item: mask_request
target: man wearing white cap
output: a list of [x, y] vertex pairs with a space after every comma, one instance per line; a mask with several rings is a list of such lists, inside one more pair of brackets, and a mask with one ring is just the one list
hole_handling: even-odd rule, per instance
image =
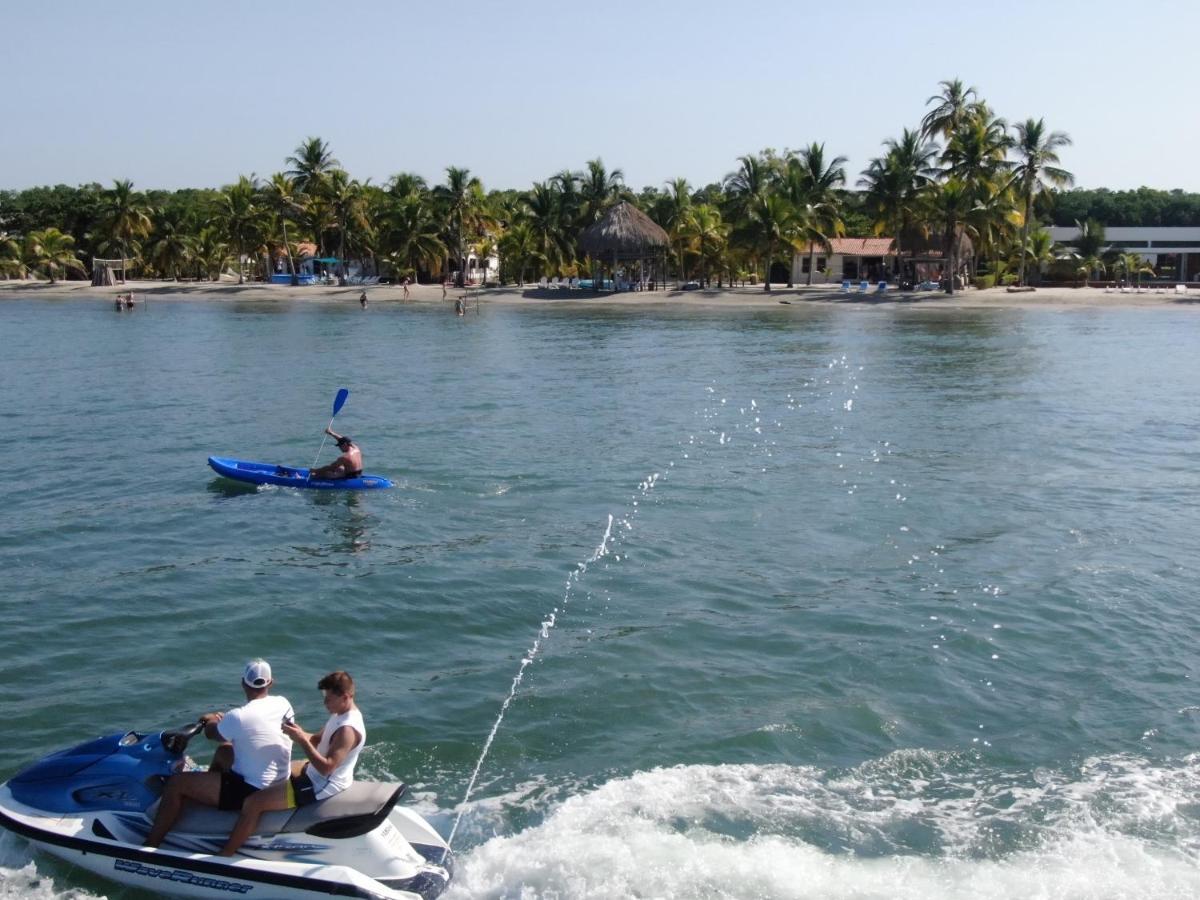
[[282, 723], [294, 721], [294, 712], [286, 698], [268, 694], [273, 681], [270, 665], [264, 660], [256, 659], [247, 663], [241, 685], [248, 703], [227, 713], [213, 712], [200, 717], [207, 738], [223, 742], [215, 753], [209, 771], [175, 774], [168, 781], [146, 843], [150, 847], [158, 847], [178, 819], [186, 802], [235, 811], [240, 810], [247, 797], [289, 775], [292, 741], [281, 729]]

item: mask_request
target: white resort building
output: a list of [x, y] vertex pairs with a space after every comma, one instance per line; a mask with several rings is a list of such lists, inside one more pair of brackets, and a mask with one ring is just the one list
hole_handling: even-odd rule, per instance
[[[1200, 281], [1200, 227], [1124, 227], [1105, 227], [1106, 246], [1114, 253], [1137, 253], [1151, 265], [1159, 278], [1183, 283]], [[1078, 238], [1079, 229], [1073, 226], [1049, 228], [1051, 236], [1056, 242], [1069, 246]]]

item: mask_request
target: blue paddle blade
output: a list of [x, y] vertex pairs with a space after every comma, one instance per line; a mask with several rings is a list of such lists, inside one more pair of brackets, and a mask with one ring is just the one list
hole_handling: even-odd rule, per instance
[[349, 392], [347, 388], [340, 388], [336, 396], [333, 405], [333, 416], [336, 416], [347, 400]]

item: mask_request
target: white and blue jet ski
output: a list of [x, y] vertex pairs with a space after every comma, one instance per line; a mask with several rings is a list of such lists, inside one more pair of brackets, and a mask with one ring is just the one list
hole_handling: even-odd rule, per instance
[[202, 729], [199, 723], [178, 731], [114, 734], [51, 755], [23, 770], [0, 787], [0, 825], [26, 839], [37, 848], [114, 881], [162, 895], [197, 897], [245, 895], [254, 898], [326, 898], [331, 895], [384, 900], [431, 900], [443, 892], [451, 880], [452, 862], [447, 844], [427, 822], [411, 810], [397, 805], [405, 785], [355, 781], [345, 792], [299, 809], [265, 813], [255, 834], [234, 858], [218, 857], [238, 814], [189, 805], [160, 849], [143, 846], [166, 778], [187, 766], [186, 743]]

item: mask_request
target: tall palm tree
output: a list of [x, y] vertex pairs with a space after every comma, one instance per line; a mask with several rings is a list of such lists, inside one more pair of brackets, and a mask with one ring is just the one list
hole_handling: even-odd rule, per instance
[[381, 243], [394, 266], [403, 274], [411, 273], [415, 276], [421, 268], [430, 272], [442, 270], [448, 251], [442, 237], [438, 220], [427, 193], [413, 185], [398, 185], [394, 183], [392, 187], [413, 188], [397, 197], [392, 197], [382, 220]]
[[657, 223], [666, 230], [675, 243], [681, 280], [686, 277], [684, 262], [685, 247], [687, 243], [684, 232], [692, 207], [691, 189], [687, 179], [682, 177], [666, 182], [667, 191], [662, 197], [660, 207], [660, 219]]
[[969, 115], [978, 111], [979, 104], [977, 88], [965, 86], [959, 78], [939, 82], [940, 93], [927, 98], [926, 105], [937, 104], [922, 118], [920, 135], [928, 139], [939, 135], [948, 138], [957, 131]]
[[797, 211], [804, 226], [809, 249], [808, 286], [813, 282], [815, 249], [818, 242], [829, 251], [828, 235], [841, 233], [843, 225], [837, 212], [838, 202], [837, 189], [844, 185], [846, 180], [845, 165], [847, 158], [839, 155], [826, 164], [824, 144], [815, 143], [788, 157], [784, 175], [787, 194]]
[[944, 237], [944, 258], [946, 262], [947, 293], [953, 295], [955, 291], [955, 281], [959, 267], [959, 250], [962, 234], [962, 223], [969, 210], [973, 207], [972, 190], [961, 178], [952, 176], [939, 185], [934, 197], [934, 207], [941, 221]]
[[482, 184], [478, 178], [470, 175], [469, 169], [452, 166], [446, 168], [446, 183], [436, 187], [433, 193], [442, 206], [447, 228], [447, 234], [458, 264], [459, 277], [464, 279], [466, 267], [465, 253], [468, 233], [478, 227], [483, 211], [485, 200]]
[[328, 144], [317, 137], [309, 137], [284, 161], [291, 167], [285, 174], [294, 179], [296, 192], [310, 195], [319, 193], [329, 175], [335, 170], [341, 168], [341, 163], [333, 156]]
[[229, 262], [229, 248], [224, 239], [224, 229], [218, 225], [203, 227], [197, 235], [193, 249], [197, 269], [211, 280], [217, 281]]
[[71, 271], [86, 273], [86, 268], [77, 257], [73, 237], [63, 233], [57, 227], [29, 232], [25, 242], [25, 258], [30, 268], [43, 270], [52, 285], [56, 280], [56, 273]]
[[761, 193], [754, 196], [747, 211], [750, 236], [765, 250], [765, 268], [764, 291], [771, 291], [771, 266], [775, 259], [777, 249], [784, 245], [791, 245], [796, 237], [794, 208], [785, 198], [775, 193]]
[[580, 192], [583, 202], [583, 218], [579, 224], [581, 228], [589, 226], [598, 220], [604, 211], [618, 199], [623, 188], [623, 173], [621, 169], [614, 169], [611, 173], [607, 172], [601, 159], [597, 158], [586, 163], [587, 169], [577, 176]]
[[346, 170], [336, 169], [328, 175], [327, 192], [339, 235], [338, 284], [344, 287], [346, 283], [346, 248], [348, 228], [364, 226], [362, 198], [362, 186], [358, 181], [351, 179]]
[[117, 252], [123, 258], [137, 259], [140, 252], [140, 241], [149, 235], [152, 227], [152, 210], [146, 203], [143, 195], [133, 190], [133, 182], [128, 180], [115, 180], [112, 188], [103, 192], [97, 225], [94, 232], [98, 238], [97, 247], [104, 252]]
[[[1063, 187], [1071, 185], [1074, 181], [1073, 174], [1057, 166], [1060, 161], [1057, 150], [1072, 143], [1071, 138], [1064, 132], [1048, 131], [1043, 119], [1035, 120], [1031, 118], [1015, 126], [1016, 132], [1015, 151], [1018, 159], [1013, 174], [1014, 179], [1020, 186], [1020, 193], [1024, 203], [1024, 218], [1021, 242], [1023, 247], [1027, 242], [1035, 195], [1052, 187]], [[1022, 253], [1018, 284], [1025, 285], [1025, 255]]]
[[535, 258], [540, 259], [547, 268], [556, 270], [574, 260], [574, 242], [567, 230], [567, 211], [563, 209], [563, 196], [550, 182], [534, 183], [523, 199], [520, 220], [528, 224], [536, 250]]
[[262, 196], [265, 207], [274, 215], [282, 231], [282, 240], [288, 261], [291, 286], [297, 286], [299, 282], [288, 234], [288, 222], [297, 218], [303, 211], [303, 198], [297, 189], [295, 180], [284, 173], [275, 173], [263, 188]]
[[257, 250], [262, 242], [263, 211], [258, 202], [258, 186], [255, 177], [240, 176], [238, 182], [227, 187], [218, 195], [216, 217], [225, 233], [237, 248], [239, 264], [239, 285], [244, 283], [244, 268], [242, 264], [248, 249]]
[[924, 139], [920, 132], [904, 128], [900, 140], [888, 139], [884, 144], [885, 156], [871, 160], [858, 182], [858, 186], [863, 189], [867, 208], [872, 212], [876, 234], [888, 233], [893, 237], [896, 257], [901, 260], [903, 250], [902, 243], [904, 235], [911, 231], [922, 217], [927, 204], [928, 192], [938, 173], [934, 164], [937, 153], [936, 146]]

